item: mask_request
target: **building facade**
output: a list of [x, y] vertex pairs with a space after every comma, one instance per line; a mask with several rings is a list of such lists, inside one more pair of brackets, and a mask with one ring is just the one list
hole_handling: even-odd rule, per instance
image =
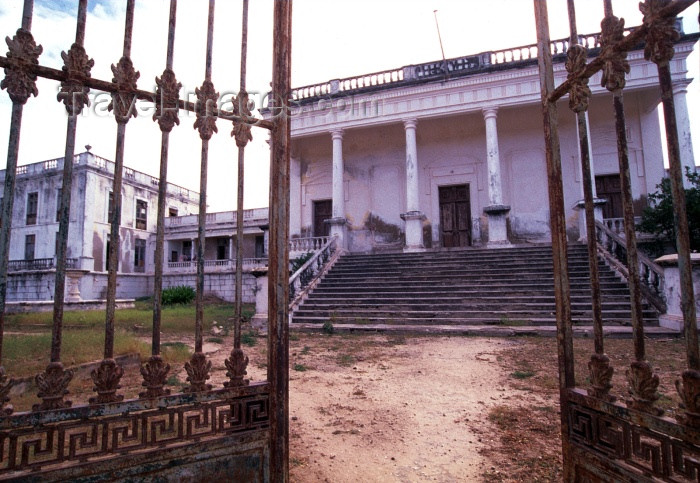
[[[293, 91], [291, 191], [291, 234], [303, 237], [337, 233], [346, 249], [359, 252], [390, 248], [417, 250], [429, 247], [496, 246], [514, 243], [549, 241], [548, 192], [541, 115], [540, 87], [534, 45], [390, 70], [303, 87]], [[665, 174], [661, 127], [657, 110], [660, 101], [656, 65], [645, 61], [642, 48], [629, 53], [630, 70], [624, 96], [633, 196], [640, 211]], [[588, 114], [594, 184], [598, 198], [605, 199], [604, 216], [610, 219], [621, 217], [620, 188], [612, 95], [600, 85], [600, 72], [589, 82], [593, 94]], [[581, 232], [583, 190], [575, 116], [562, 101], [558, 114], [565, 199], [570, 237], [575, 240], [586, 234]], [[695, 170], [686, 97], [688, 84], [686, 61], [699, 35], [682, 35], [671, 66], [683, 164]], [[552, 42], [557, 84], [566, 78], [565, 64], [568, 41]], [[599, 48], [598, 34], [580, 37], [592, 53]]]
[[[53, 299], [58, 229], [58, 211], [63, 175], [63, 157], [18, 167], [14, 202], [9, 260], [8, 301], [46, 301]], [[104, 300], [107, 282], [108, 256], [114, 163], [87, 151], [76, 156], [74, 162], [67, 256], [67, 268], [74, 273], [80, 273], [79, 288], [82, 300]], [[119, 276], [118, 296], [123, 299], [152, 295], [155, 260], [155, 239], [159, 179], [126, 167], [123, 172], [122, 205], [118, 272]], [[199, 193], [168, 182], [166, 200], [164, 286], [186, 285], [195, 286], [198, 214]], [[205, 264], [208, 292], [233, 301], [234, 290], [233, 273], [235, 267], [235, 212], [207, 213]], [[254, 265], [266, 263], [267, 208], [244, 211], [245, 224], [243, 244], [245, 263]], [[252, 282], [251, 289], [246, 301], [253, 301]], [[0, 179], [4, 181], [5, 173], [2, 169]], [[3, 189], [0, 182], [0, 197]]]

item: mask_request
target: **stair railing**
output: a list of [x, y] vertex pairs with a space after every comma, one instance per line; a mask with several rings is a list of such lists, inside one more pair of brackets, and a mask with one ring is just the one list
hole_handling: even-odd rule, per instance
[[[626, 241], [606, 224], [596, 221], [596, 236], [598, 252], [614, 270], [626, 279], [630, 278], [627, 263]], [[663, 273], [663, 269], [642, 253], [638, 251], [638, 268], [640, 276], [642, 295], [661, 313], [665, 313], [667, 309], [663, 294], [665, 281]]]
[[341, 251], [337, 249], [336, 237], [332, 236], [327, 238], [326, 242], [314, 253], [312, 257], [293, 274], [289, 277], [289, 290], [290, 310], [297, 306], [309, 290], [313, 288], [320, 279], [336, 261]]

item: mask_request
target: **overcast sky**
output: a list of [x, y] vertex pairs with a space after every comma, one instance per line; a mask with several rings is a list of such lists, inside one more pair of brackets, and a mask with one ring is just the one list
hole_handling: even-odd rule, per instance
[[[413, 64], [441, 59], [433, 11], [437, 9], [445, 54], [448, 58], [536, 43], [532, 0], [332, 0], [294, 0], [292, 82], [294, 87]], [[58, 82], [38, 80], [39, 98], [31, 98], [25, 107], [19, 161], [20, 165], [63, 156], [65, 145], [65, 109], [56, 100]], [[178, 7], [174, 70], [183, 87], [181, 98], [192, 97], [195, 88], [203, 83], [208, 1], [200, 0], [180, 0]], [[169, 0], [137, 0], [132, 53], [133, 64], [140, 73], [139, 88], [154, 91], [154, 77], [162, 72], [165, 62]], [[93, 77], [111, 81], [110, 65], [120, 60], [126, 0], [90, 0], [85, 49], [94, 60]], [[221, 94], [239, 91], [241, 0], [219, 0], [216, 6], [213, 75], [214, 86]], [[36, 0], [32, 30], [35, 38], [44, 48], [40, 63], [57, 68], [62, 66], [60, 52], [69, 48], [74, 39], [77, 0]], [[218, 121], [219, 132], [210, 141], [209, 186], [209, 212], [235, 209], [236, 163], [237, 153], [229, 122]], [[248, 90], [252, 93], [268, 92], [271, 78], [272, 24], [272, 0], [250, 0], [248, 71]], [[169, 181], [194, 190], [199, 190], [200, 139], [193, 129], [194, 115], [181, 114], [181, 125], [174, 129], [170, 146]], [[159, 169], [160, 132], [147, 105], [127, 126], [125, 165], [157, 177]], [[107, 96], [93, 91], [93, 105], [78, 122], [77, 152], [90, 143], [93, 153], [114, 160], [116, 124], [106, 110]], [[269, 157], [266, 130], [253, 129], [254, 140], [246, 150], [245, 208], [267, 206]], [[580, 0], [576, 1], [579, 34], [599, 32], [603, 0]], [[21, 23], [21, 0], [0, 0], [0, 34], [12, 36]], [[566, 0], [548, 0], [552, 39], [568, 37]], [[700, 152], [700, 114], [691, 108], [700, 105], [699, 80], [690, 85], [688, 98], [696, 153]], [[639, 0], [613, 0], [615, 14], [625, 18], [627, 26], [640, 25]], [[11, 102], [4, 91], [0, 95], [0, 139], [8, 140]], [[696, 5], [685, 14], [684, 31], [698, 32]], [[699, 78], [698, 46], [688, 62], [690, 77]], [[7, 141], [0, 141], [0, 169], [6, 165]]]

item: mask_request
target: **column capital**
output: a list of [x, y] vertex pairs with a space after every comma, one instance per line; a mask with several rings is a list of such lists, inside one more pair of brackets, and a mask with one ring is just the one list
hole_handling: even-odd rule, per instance
[[490, 107], [486, 108], [483, 108], [482, 111], [483, 116], [485, 120], [487, 120], [491, 118], [497, 118], [498, 108], [496, 107]]
[[672, 91], [673, 95], [683, 94], [687, 94], [687, 88], [690, 82], [689, 80], [681, 80], [683, 81], [678, 81], [673, 83], [672, 86]]
[[343, 140], [344, 131], [345, 130], [337, 128], [339, 129], [334, 129], [330, 131], [332, 139], [335, 140]]
[[409, 129], [413, 129], [415, 130], [417, 125], [417, 121], [416, 117], [411, 119], [404, 119], [403, 121], [404, 127], [407, 131]]

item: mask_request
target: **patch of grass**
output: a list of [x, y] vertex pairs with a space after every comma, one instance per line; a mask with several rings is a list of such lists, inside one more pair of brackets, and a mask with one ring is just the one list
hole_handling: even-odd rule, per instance
[[[17, 335], [9, 334], [4, 337], [3, 344], [3, 361], [8, 373], [15, 377], [23, 377], [33, 375], [43, 370], [48, 363], [51, 343], [51, 335], [47, 333], [34, 335]], [[63, 333], [61, 359], [66, 367], [102, 359], [104, 347], [104, 335], [101, 331], [68, 330]], [[150, 355], [150, 346], [124, 331], [115, 331], [114, 355], [138, 353], [143, 360]]]
[[304, 364], [296, 363], [293, 365], [293, 370], [300, 372], [304, 372], [308, 370], [310, 368]]
[[335, 331], [333, 324], [330, 320], [324, 323], [322, 329], [324, 333], [330, 335], [334, 333]]
[[299, 335], [298, 334], [294, 332], [290, 332], [289, 336], [289, 340], [292, 341], [299, 341], [300, 339]]
[[181, 342], [167, 342], [162, 344], [161, 345], [162, 355], [165, 360], [169, 362], [176, 362], [181, 363], [189, 360], [192, 354], [190, 347]]
[[257, 334], [253, 331], [248, 331], [241, 334], [241, 343], [246, 346], [251, 347], [255, 346], [257, 343]]
[[300, 353], [302, 355], [308, 355], [310, 352], [310, 346], [304, 346]]
[[206, 342], [214, 343], [218, 344], [222, 344], [224, 341], [225, 340], [221, 337], [210, 337], [206, 339]]
[[164, 289], [162, 292], [162, 305], [189, 304], [194, 300], [196, 295], [195, 289], [189, 286], [181, 285]]
[[[195, 321], [195, 304], [184, 305], [162, 306], [161, 331], [168, 333], [193, 333]], [[135, 303], [135, 308], [117, 310], [115, 316], [115, 327], [119, 329], [131, 329], [135, 324], [140, 326], [149, 331], [152, 327], [152, 302], [142, 301]], [[40, 313], [27, 313], [7, 315], [5, 320], [6, 328], [22, 330], [37, 328], [43, 330], [49, 330], [53, 322], [53, 315], [50, 311]], [[105, 311], [93, 310], [95, 311], [65, 311], [64, 316], [64, 326], [78, 328], [94, 328], [103, 331], [105, 320]], [[209, 330], [214, 320], [225, 320], [233, 314], [234, 308], [232, 304], [224, 303], [207, 303], [204, 307], [204, 318], [203, 322], [204, 330]], [[244, 304], [244, 314], [254, 313], [254, 306], [250, 304]]]
[[511, 377], [518, 379], [526, 379], [534, 376], [535, 372], [527, 370], [517, 370], [512, 373], [511, 372]]

